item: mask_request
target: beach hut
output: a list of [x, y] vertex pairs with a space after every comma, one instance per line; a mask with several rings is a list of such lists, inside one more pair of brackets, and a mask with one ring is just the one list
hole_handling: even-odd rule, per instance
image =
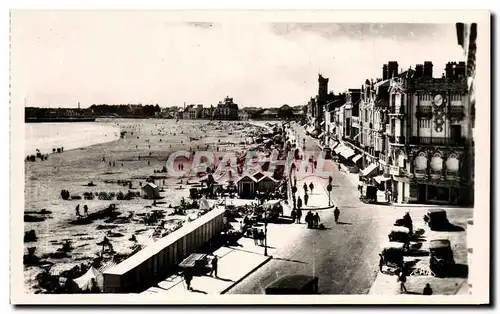
[[278, 181], [275, 179], [267, 175], [264, 175], [259, 179], [257, 183], [258, 185], [258, 190], [261, 192], [273, 192], [276, 188]]
[[150, 182], [149, 182], [142, 187], [142, 193], [144, 198], [150, 199], [154, 199], [159, 198], [159, 187], [156, 185]]
[[239, 178], [232, 170], [227, 170], [215, 180], [218, 184], [223, 185], [236, 184]]
[[237, 188], [238, 196], [243, 199], [251, 199], [255, 198], [256, 187], [257, 181], [252, 175], [247, 173], [248, 174], [243, 174], [241, 178], [237, 181]]
[[90, 268], [85, 274], [78, 278], [74, 279], [74, 281], [78, 286], [81, 291], [88, 292], [92, 292], [103, 291], [103, 275], [100, 271], [93, 267]]

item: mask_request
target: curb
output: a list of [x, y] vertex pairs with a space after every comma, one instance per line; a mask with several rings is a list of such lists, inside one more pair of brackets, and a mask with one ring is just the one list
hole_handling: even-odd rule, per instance
[[273, 256], [268, 256], [265, 260], [258, 265], [252, 269], [246, 274], [242, 277], [220, 292], [220, 294], [224, 294], [227, 292], [242, 281], [246, 278], [251, 274], [261, 267], [273, 258]]

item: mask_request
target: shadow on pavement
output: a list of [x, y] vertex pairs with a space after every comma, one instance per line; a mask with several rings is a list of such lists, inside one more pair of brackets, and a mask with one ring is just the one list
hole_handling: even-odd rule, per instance
[[428, 256], [429, 254], [429, 252], [424, 250], [416, 249], [411, 249], [405, 253], [405, 256], [418, 257]]
[[351, 223], [339, 221], [340, 222], [338, 222], [335, 224], [342, 225], [353, 225]]
[[193, 289], [193, 288], [189, 291], [196, 293], [207, 294], [207, 292], [201, 290]]
[[422, 293], [420, 293], [412, 291], [408, 291], [401, 294], [417, 295], [422, 295]]
[[307, 263], [302, 261], [289, 259], [283, 258], [275, 257], [272, 259], [278, 260], [292, 262], [304, 264], [308, 264]]
[[218, 277], [212, 277], [218, 280], [220, 280], [228, 282], [233, 282], [235, 281], [230, 279]]
[[464, 264], [455, 264], [451, 266], [450, 265], [450, 269], [446, 277], [457, 278], [468, 278], [468, 265]]
[[455, 225], [450, 223], [450, 224], [442, 226], [438, 228], [434, 228], [433, 230], [436, 231], [441, 231], [456, 232], [460, 232], [465, 230], [464, 228], [458, 225]]

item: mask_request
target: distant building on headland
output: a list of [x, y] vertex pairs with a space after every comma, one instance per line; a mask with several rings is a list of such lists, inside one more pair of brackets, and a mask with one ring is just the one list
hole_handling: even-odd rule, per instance
[[225, 101], [220, 101], [214, 111], [213, 114], [212, 118], [215, 120], [238, 120], [239, 116], [239, 110], [238, 106], [235, 102], [234, 104], [233, 98], [226, 96], [224, 100]]

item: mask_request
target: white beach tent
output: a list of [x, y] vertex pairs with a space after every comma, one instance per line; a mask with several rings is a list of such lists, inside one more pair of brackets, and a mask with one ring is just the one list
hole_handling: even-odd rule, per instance
[[78, 278], [74, 279], [74, 281], [82, 291], [91, 291], [95, 288], [94, 285], [96, 284], [100, 291], [103, 291], [103, 275], [100, 271], [93, 267], [90, 267], [90, 268], [85, 274]]
[[199, 203], [199, 209], [202, 210], [208, 210], [210, 209], [210, 205], [208, 201], [204, 195], [200, 200]]

